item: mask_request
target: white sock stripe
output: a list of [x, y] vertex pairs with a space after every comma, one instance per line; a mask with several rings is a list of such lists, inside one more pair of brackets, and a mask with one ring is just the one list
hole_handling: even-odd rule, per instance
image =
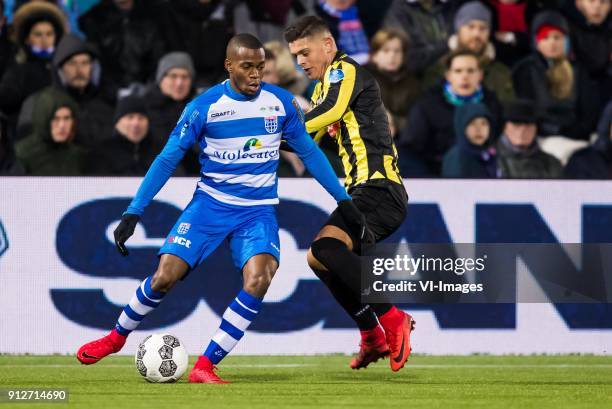
[[147, 293], [146, 295], [144, 284], [146, 280], [144, 280], [141, 284], [140, 286], [142, 293], [144, 296], [144, 297], [153, 302], [159, 304], [161, 301], [161, 299], [153, 299], [147, 296]]
[[248, 307], [244, 304], [237, 298], [235, 298], [236, 302], [241, 306], [247, 310], [255, 314], [256, 314], [258, 313], [259, 312]]
[[120, 316], [118, 320], [118, 322], [121, 326], [127, 330], [134, 330], [140, 323], [139, 321], [135, 321], [128, 317], [124, 311], [123, 311]]
[[251, 322], [238, 314], [234, 311], [229, 308], [223, 313], [223, 318], [230, 323], [235, 327], [244, 332], [245, 332]]
[[212, 338], [212, 340], [218, 344], [223, 350], [229, 353], [235, 346], [239, 342], [237, 340], [227, 333], [221, 330], [218, 330]]
[[136, 295], [134, 295], [131, 300], [130, 299], [129, 305], [132, 309], [135, 312], [141, 315], [146, 315], [150, 312], [156, 308], [157, 307], [152, 307], [142, 304], [138, 299]]

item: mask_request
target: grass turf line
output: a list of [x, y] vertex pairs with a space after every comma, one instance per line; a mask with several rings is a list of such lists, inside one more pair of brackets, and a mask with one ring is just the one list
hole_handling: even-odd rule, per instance
[[[132, 357], [112, 356], [93, 366], [81, 366], [73, 356], [0, 356], [0, 388], [68, 388], [70, 395], [69, 404], [9, 403], [0, 404], [0, 408], [47, 408], [77, 407], [90, 409], [105, 408], [314, 408], [376, 408], [390, 407], [415, 408], [589, 408], [612, 408], [612, 357], [590, 356], [517, 356], [500, 357], [490, 356], [445, 357], [412, 356], [409, 365], [398, 373], [391, 373], [387, 361], [382, 361], [365, 370], [351, 371], [348, 367], [349, 356], [329, 356], [229, 356], [220, 366], [219, 375], [233, 383], [229, 385], [196, 385], [187, 383], [187, 373], [177, 384], [149, 384], [137, 373]], [[190, 365], [196, 360], [191, 356]]]

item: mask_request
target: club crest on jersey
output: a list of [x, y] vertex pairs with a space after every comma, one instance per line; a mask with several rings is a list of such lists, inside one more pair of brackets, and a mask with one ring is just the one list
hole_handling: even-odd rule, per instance
[[189, 230], [191, 225], [190, 224], [190, 223], [183, 222], [178, 226], [177, 231], [178, 234], [184, 234], [188, 233]]
[[342, 70], [340, 69], [332, 69], [329, 75], [329, 82], [333, 84], [333, 83], [337, 83], [341, 81], [344, 77], [344, 74]]
[[278, 127], [278, 117], [276, 116], [269, 116], [264, 118], [265, 124], [265, 128], [268, 133], [274, 133], [277, 131]]

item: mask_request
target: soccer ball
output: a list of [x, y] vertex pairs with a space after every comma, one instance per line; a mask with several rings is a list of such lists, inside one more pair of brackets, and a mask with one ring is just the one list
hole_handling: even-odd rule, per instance
[[154, 334], [146, 337], [139, 345], [135, 357], [136, 367], [138, 371], [147, 381], [155, 383], [168, 382], [175, 382], [183, 375], [187, 368], [188, 364], [188, 355], [184, 346], [177, 337], [169, 334]]

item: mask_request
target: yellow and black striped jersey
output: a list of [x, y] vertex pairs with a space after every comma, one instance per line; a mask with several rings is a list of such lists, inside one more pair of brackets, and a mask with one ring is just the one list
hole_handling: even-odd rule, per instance
[[349, 192], [355, 186], [365, 184], [382, 184], [392, 182], [401, 184], [401, 178], [397, 165], [397, 152], [392, 139], [385, 109], [382, 102], [379, 86], [373, 76], [365, 69], [342, 52], [338, 52], [327, 69], [322, 81], [318, 82], [312, 96], [313, 109], [305, 114], [305, 123], [307, 131], [312, 134], [317, 142], [326, 134], [329, 126], [339, 122], [339, 127], [335, 135], [345, 173], [345, 186]]

